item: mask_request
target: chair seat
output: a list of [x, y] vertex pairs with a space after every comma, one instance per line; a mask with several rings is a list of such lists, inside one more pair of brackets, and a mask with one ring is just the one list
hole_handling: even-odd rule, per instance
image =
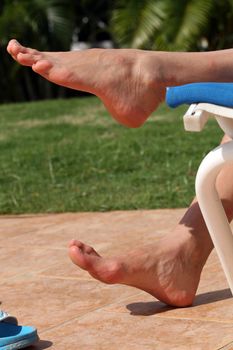
[[208, 103], [233, 108], [233, 83], [217, 83], [208, 82], [204, 83], [195, 83], [183, 85], [182, 86], [170, 87], [167, 88], [166, 97], [166, 101], [167, 105], [173, 108], [183, 104], [204, 103]]

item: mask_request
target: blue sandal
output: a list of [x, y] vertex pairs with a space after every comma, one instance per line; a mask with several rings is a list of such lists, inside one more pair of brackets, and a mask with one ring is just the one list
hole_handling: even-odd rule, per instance
[[11, 316], [7, 313], [1, 310], [0, 311], [0, 350], [8, 350], [21, 349], [29, 346], [35, 343], [38, 339], [37, 331], [34, 327], [26, 326], [19, 326], [16, 318]]

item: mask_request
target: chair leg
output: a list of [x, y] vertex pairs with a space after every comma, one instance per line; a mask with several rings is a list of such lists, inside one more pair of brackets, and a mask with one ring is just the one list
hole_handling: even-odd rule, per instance
[[233, 295], [233, 235], [225, 212], [215, 186], [217, 176], [223, 166], [230, 163], [233, 163], [233, 141], [221, 145], [210, 152], [203, 160], [198, 170], [196, 178], [196, 193], [198, 202], [206, 224], [224, 271], [232, 293]]

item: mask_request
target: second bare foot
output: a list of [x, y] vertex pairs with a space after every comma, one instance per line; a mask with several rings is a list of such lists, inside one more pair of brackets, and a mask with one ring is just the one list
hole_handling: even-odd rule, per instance
[[193, 243], [187, 241], [182, 243], [169, 237], [160, 241], [135, 250], [126, 255], [113, 258], [105, 258], [101, 256], [91, 247], [79, 241], [75, 240], [71, 241], [69, 247], [69, 254], [72, 262], [85, 270], [93, 277], [105, 283], [112, 284], [119, 283], [135, 287], [143, 290], [149, 293], [158, 299], [170, 305], [182, 307], [187, 306], [192, 304], [199, 282], [201, 272], [204, 262], [198, 257], [197, 250], [192, 247]]

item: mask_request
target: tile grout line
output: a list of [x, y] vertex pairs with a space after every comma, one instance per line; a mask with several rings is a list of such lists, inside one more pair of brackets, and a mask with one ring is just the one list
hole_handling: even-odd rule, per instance
[[[6, 277], [1, 281], [5, 282], [17, 280], [18, 277], [26, 276], [30, 275], [36, 277], [48, 277], [44, 275], [41, 275], [37, 276], [38, 273], [39, 275], [42, 271], [46, 270], [46, 268], [42, 268], [44, 269], [41, 269], [35, 272], [30, 272], [26, 270], [19, 274], [16, 274], [10, 277]], [[51, 268], [56, 266], [57, 264], [58, 263], [54, 263], [50, 265], [49, 268], [51, 267]], [[51, 248], [47, 248], [48, 251]], [[58, 277], [58, 279], [62, 279], [60, 278]]]
[[[94, 308], [76, 317], [74, 317], [68, 320], [51, 327], [48, 329], [41, 331], [40, 334], [45, 334], [45, 333], [64, 325], [68, 324], [73, 321], [82, 319], [83, 318], [90, 313], [95, 312], [101, 311], [101, 309], [114, 304], [115, 303], [111, 303], [109, 304], [105, 304], [105, 305], [98, 308]], [[197, 319], [188, 318], [168, 317], [164, 317], [158, 316], [157, 318], [165, 320], [169, 319], [172, 320], [177, 320], [184, 321], [182, 320], [194, 321], [198, 321], [226, 324], [232, 324], [232, 322], [223, 322], [216, 320], [208, 320], [200, 318], [201, 319], [195, 318]], [[232, 342], [216, 350], [232, 350], [229, 348], [225, 348], [226, 346], [233, 345], [233, 342]], [[126, 300], [133, 296], [129, 296], [131, 297], [128, 297], [124, 300]]]
[[[37, 228], [38, 229], [33, 229], [29, 231], [22, 233], [23, 234], [19, 236], [23, 236], [34, 233], [37, 233], [41, 230]], [[58, 224], [51, 223], [53, 224], [49, 224], [43, 227], [43, 229], [47, 229], [49, 227], [55, 226]], [[14, 236], [7, 239], [11, 240], [9, 239], [13, 238], [12, 239], [18, 236]], [[0, 244], [2, 240], [3, 242], [4, 240], [4, 238], [2, 238], [1, 240], [0, 238]]]
[[[195, 317], [197, 318], [188, 317], [164, 316], [160, 316], [160, 314], [155, 313], [156, 317], [161, 319], [182, 320], [199, 321], [216, 323], [227, 324], [233, 324], [233, 321], [222, 321], [215, 318], [205, 318]], [[91, 279], [85, 278], [78, 279], [75, 277], [69, 277], [51, 276], [47, 276], [42, 274], [38, 276], [40, 279], [45, 278], [50, 279], [65, 280], [78, 281], [82, 280], [87, 281], [92, 281]], [[106, 304], [100, 307], [92, 309], [90, 312], [97, 311], [99, 311], [104, 308], [115, 304], [119, 304], [134, 296], [139, 296], [144, 294], [144, 292], [142, 291], [125, 298], [121, 299], [116, 302], [112, 302], [108, 304]], [[14, 281], [17, 277], [21, 276], [28, 275], [28, 273], [24, 272], [22, 274], [18, 275], [18, 274], [13, 276], [9, 278], [3, 279], [3, 281]], [[32, 271], [31, 275], [35, 277], [40, 271], [44, 271], [44, 269], [43, 269], [33, 273]], [[77, 317], [74, 317], [74, 319], [79, 318], [84, 316], [84, 315], [89, 313], [89, 311]], [[55, 262], [52, 266], [56, 266]], [[143, 316], [147, 316], [148, 318], [148, 315], [141, 315]], [[217, 350], [221, 350], [223, 348], [221, 348]], [[66, 322], [64, 323], [68, 322], [70, 321], [64, 321]], [[93, 283], [95, 282], [94, 280]]]
[[[94, 308], [78, 316], [76, 316], [68, 320], [58, 324], [45, 330], [40, 332], [40, 334], [43, 334], [53, 329], [64, 325], [75, 320], [77, 320], [81, 319], [90, 313], [95, 312], [97, 312], [101, 310], [101, 309], [115, 304], [116, 303], [113, 302], [106, 304], [96, 308]], [[142, 293], [138, 293], [129, 296], [117, 302], [118, 303], [119, 303], [137, 295], [144, 294]]]
[[218, 350], [232, 350], [233, 348], [233, 342], [231, 342], [227, 344], [222, 347], [217, 349]]
[[[227, 324], [233, 324], [233, 321], [222, 321], [215, 318], [210, 318], [194, 317], [196, 318], [177, 316], [179, 317], [173, 316], [159, 316], [161, 315], [155, 313], [156, 317], [161, 319], [182, 320], [199, 321], [216, 323]], [[88, 281], [92, 282], [92, 279], [86, 278], [87, 279], [83, 278], [78, 279], [75, 277], [69, 277], [51, 276], [47, 276], [42, 274], [38, 276], [36, 276], [40, 279], [44, 278], [51, 279], [64, 280], [79, 281], [81, 280]], [[131, 297], [143, 295], [145, 293], [142, 291], [119, 300], [118, 301], [109, 303], [97, 308], [92, 309], [91, 312], [95, 311], [99, 311], [104, 308], [115, 304], [119, 304], [131, 298]], [[19, 275], [15, 275], [9, 278], [5, 279], [2, 280], [4, 281], [13, 281], [18, 278], [17, 277], [21, 276], [28, 275], [28, 273], [24, 272], [23, 273]], [[41, 270], [34, 273], [32, 271], [31, 275], [35, 277], [40, 271], [44, 271], [44, 269]], [[82, 316], [74, 317], [74, 319], [82, 317], [84, 315], [89, 313], [89, 310], [88, 312], [81, 315]], [[55, 262], [52, 266], [56, 266]], [[147, 316], [148, 318], [148, 315], [141, 315], [143, 316]], [[93, 281], [93, 283], [98, 283], [94, 281]], [[69, 321], [64, 321], [67, 322]]]
[[166, 319], [177, 320], [185, 320], [196, 321], [209, 322], [213, 323], [228, 324], [232, 324], [233, 326], [233, 321], [222, 321], [217, 319], [211, 318], [201, 318], [181, 317], [164, 316], [159, 316], [158, 314], [157, 318], [160, 318], [166, 320]]
[[[101, 309], [103, 309], [112, 305], [122, 303], [120, 302], [126, 301], [132, 297], [139, 295], [144, 294], [144, 292], [142, 292], [127, 297], [114, 303], [114, 302], [100, 306], [101, 307], [94, 308], [78, 316], [72, 318], [56, 325], [51, 327], [50, 328], [40, 332], [40, 334], [45, 334], [45, 333], [64, 325], [68, 324], [73, 321], [82, 319], [83, 318], [90, 313], [95, 312], [101, 312]], [[157, 318], [165, 320], [169, 319], [172, 320], [177, 320], [184, 321], [182, 320], [195, 321], [193, 322], [198, 321], [214, 323], [228, 324], [232, 324], [233, 322], [221, 321], [220, 321], [216, 319], [192, 318], [187, 318], [189, 317], [184, 318], [176, 317], [171, 317], [157, 316]], [[216, 350], [231, 350], [231, 349], [226, 348], [226, 349], [224, 347]], [[231, 343], [227, 344], [231, 346]]]

